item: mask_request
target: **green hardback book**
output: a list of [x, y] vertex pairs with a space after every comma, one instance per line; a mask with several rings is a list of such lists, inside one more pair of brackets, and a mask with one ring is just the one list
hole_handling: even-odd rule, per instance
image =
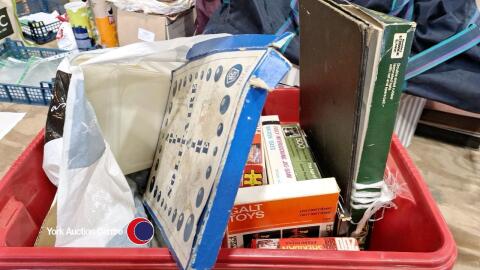
[[301, 23], [301, 87], [301, 124], [311, 140], [311, 145], [320, 155], [320, 164], [325, 165], [323, 170], [336, 177], [342, 192], [344, 210], [351, 216], [354, 224], [359, 221], [369, 204], [380, 195], [379, 183], [383, 181], [390, 144], [404, 79], [405, 71], [415, 30], [415, 23], [380, 13], [352, 4], [338, 3], [332, 0], [300, 1]]

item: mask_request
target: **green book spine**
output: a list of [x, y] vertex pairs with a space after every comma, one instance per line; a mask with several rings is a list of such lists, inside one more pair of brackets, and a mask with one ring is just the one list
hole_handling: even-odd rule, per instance
[[313, 154], [309, 145], [308, 144], [303, 132], [298, 124], [288, 124], [282, 125], [283, 135], [284, 135], [287, 147], [291, 160], [296, 178], [297, 181], [309, 180], [314, 179], [318, 179], [322, 178], [314, 158]]
[[[368, 124], [360, 160], [360, 164], [356, 182], [360, 184], [370, 184], [378, 182], [384, 178], [384, 174], [397, 112], [405, 76], [405, 70], [407, 65], [414, 34], [415, 24], [385, 15], [380, 13], [373, 12], [369, 13], [386, 24], [382, 44], [380, 55], [381, 57], [378, 66], [378, 71], [368, 117]], [[363, 215], [365, 209], [356, 209], [352, 204], [352, 216], [353, 222], [358, 222]], [[376, 192], [381, 191], [378, 189], [363, 190]]]

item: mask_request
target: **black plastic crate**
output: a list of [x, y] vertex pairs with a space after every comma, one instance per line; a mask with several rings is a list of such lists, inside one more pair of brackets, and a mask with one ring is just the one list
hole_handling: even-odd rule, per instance
[[56, 22], [45, 25], [43, 22], [29, 22], [25, 24], [21, 22], [22, 31], [25, 38], [34, 42], [38, 44], [44, 44], [49, 42], [55, 39], [59, 28], [61, 23], [60, 20]]
[[[35, 22], [21, 23], [22, 31], [25, 38], [38, 44], [44, 44], [51, 41], [55, 39], [57, 33], [61, 23], [59, 21], [45, 25], [44, 22]], [[17, 2], [16, 6], [18, 18], [19, 17], [40, 12], [50, 13], [56, 10], [61, 14], [65, 13], [64, 4], [68, 2], [67, 0], [22, 0]]]

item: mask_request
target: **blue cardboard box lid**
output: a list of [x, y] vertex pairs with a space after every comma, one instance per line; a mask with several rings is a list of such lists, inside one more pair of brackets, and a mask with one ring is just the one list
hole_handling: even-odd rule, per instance
[[288, 33], [281, 36], [265, 35], [246, 35], [232, 36], [209, 40], [194, 45], [187, 55], [188, 62], [173, 72], [166, 112], [162, 124], [156, 154], [151, 172], [147, 191], [144, 197], [146, 207], [153, 218], [179, 267], [183, 269], [208, 269], [213, 267], [220, 248], [231, 209], [239, 186], [242, 173], [258, 121], [269, 89], [273, 89], [289, 70], [292, 65], [278, 52], [287, 45], [292, 36]]

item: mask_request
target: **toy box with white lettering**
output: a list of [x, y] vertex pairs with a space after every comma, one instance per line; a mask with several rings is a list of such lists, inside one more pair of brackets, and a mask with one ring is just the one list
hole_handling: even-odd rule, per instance
[[242, 188], [238, 190], [235, 205], [232, 210], [227, 229], [227, 239], [228, 247], [250, 247], [253, 239], [318, 237], [331, 235], [339, 194], [339, 188], [334, 178], [324, 178], [311, 180], [299, 181]]
[[268, 116], [262, 116], [260, 121], [262, 125], [262, 134], [264, 142], [263, 146], [265, 155], [265, 160], [269, 184], [295, 183], [297, 179], [296, 179], [292, 162], [288, 149], [287, 149], [285, 137], [283, 134], [282, 127], [278, 115], [270, 115]]

